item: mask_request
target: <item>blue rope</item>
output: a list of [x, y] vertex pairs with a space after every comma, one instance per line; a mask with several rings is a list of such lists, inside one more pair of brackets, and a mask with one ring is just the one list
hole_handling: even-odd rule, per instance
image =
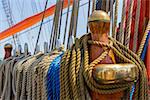
[[130, 100], [132, 100], [134, 94], [135, 88], [135, 83], [132, 87], [130, 94]]
[[146, 53], [147, 50], [148, 42], [150, 38], [150, 30], [146, 39], [146, 41], [144, 45], [144, 48], [142, 53], [141, 58], [144, 62]]
[[47, 74], [47, 91], [48, 93], [47, 92], [48, 96], [48, 100], [60, 100], [60, 87], [59, 72], [61, 59], [64, 53], [62, 53], [54, 59], [50, 65], [50, 67]]

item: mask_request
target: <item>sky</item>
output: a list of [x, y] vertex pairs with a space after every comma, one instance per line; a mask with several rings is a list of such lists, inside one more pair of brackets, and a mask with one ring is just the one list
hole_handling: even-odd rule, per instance
[[[46, 0], [7, 0], [5, 1], [9, 1], [13, 19], [13, 23], [15, 24], [27, 18], [44, 10], [44, 8]], [[35, 25], [29, 28], [18, 33], [17, 32], [18, 39], [17, 43], [18, 43], [22, 46], [22, 50], [23, 52], [24, 44], [27, 43], [28, 45], [29, 50], [32, 54], [33, 53], [35, 46], [36, 41], [38, 32], [39, 32], [39, 28], [40, 22]], [[88, 3], [89, 0], [81, 0], [80, 4], [78, 21], [77, 32], [77, 37], [81, 37], [82, 35], [86, 33], [87, 21]], [[43, 47], [44, 42], [49, 42], [50, 36], [51, 31], [53, 22], [53, 15], [49, 17], [45, 19], [44, 18], [44, 23], [42, 29], [39, 40], [39, 43], [41, 51], [43, 51]], [[6, 15], [5, 15], [2, 3], [2, 0], [0, 2], [0, 33], [10, 27], [7, 21]], [[6, 43], [10, 43], [14, 45], [12, 37], [10, 37], [0, 41], [0, 58], [3, 58], [4, 56], [4, 46]], [[64, 13], [62, 17], [62, 24], [60, 37], [62, 37], [63, 37], [64, 33], [66, 17], [65, 11], [66, 13], [67, 9], [64, 9], [63, 12]], [[118, 18], [118, 22], [120, 22], [121, 21], [122, 3], [123, 0], [119, 0]], [[48, 3], [47, 8], [55, 4], [56, 2], [56, 0], [48, 0]], [[69, 14], [68, 24], [68, 28], [67, 30], [68, 32], [69, 28], [71, 12]], [[91, 4], [92, 6], [92, 1]], [[61, 39], [62, 42], [62, 38]], [[71, 8], [70, 9], [71, 11]]]

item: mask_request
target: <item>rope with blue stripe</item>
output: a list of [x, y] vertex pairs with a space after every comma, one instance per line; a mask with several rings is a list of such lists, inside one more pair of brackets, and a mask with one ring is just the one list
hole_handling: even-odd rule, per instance
[[60, 65], [61, 59], [64, 53], [62, 53], [54, 59], [50, 65], [50, 67], [47, 74], [47, 88], [48, 94], [47, 92], [48, 96], [48, 100], [60, 100], [60, 84], [59, 75]]

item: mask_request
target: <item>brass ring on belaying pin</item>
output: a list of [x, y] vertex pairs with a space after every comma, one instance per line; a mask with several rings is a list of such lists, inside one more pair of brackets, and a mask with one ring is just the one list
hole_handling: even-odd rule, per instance
[[95, 66], [93, 70], [93, 76], [96, 81], [101, 84], [110, 84], [121, 83], [134, 82], [138, 80], [138, 69], [136, 65], [132, 64], [99, 64]]

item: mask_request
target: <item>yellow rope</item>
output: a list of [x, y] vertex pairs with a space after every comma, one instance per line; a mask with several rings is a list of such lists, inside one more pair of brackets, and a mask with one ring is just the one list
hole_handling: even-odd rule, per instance
[[70, 88], [71, 88], [69, 84], [69, 73], [66, 72], [69, 72], [69, 68], [68, 70], [70, 55], [71, 54], [70, 49], [68, 52], [67, 50], [63, 57], [61, 63], [62, 66], [66, 66], [64, 68], [60, 68], [60, 87], [61, 85], [60, 89], [61, 93], [60, 91], [60, 98], [61, 96], [60, 100], [68, 99], [72, 97], [71, 96], [72, 92], [70, 92]]
[[139, 48], [137, 54], [139, 57], [140, 57], [144, 47], [144, 43], [145, 44], [148, 33], [150, 30], [150, 21], [149, 19], [148, 24], [143, 37]]
[[[110, 43], [111, 44], [107, 44], [96, 41], [91, 41], [89, 35], [84, 35], [80, 40], [76, 40], [76, 42], [71, 49], [66, 52], [65, 55], [62, 60], [60, 72], [60, 79], [61, 87], [60, 89], [61, 93], [60, 98], [61, 100], [68, 99], [86, 100], [87, 94], [88, 93], [84, 91], [87, 89], [87, 85], [90, 90], [97, 92], [101, 94], [109, 94], [114, 93], [128, 89], [130, 89], [133, 84], [133, 82], [125, 84], [109, 85], [98, 84], [94, 79], [92, 75], [92, 71], [93, 67], [99, 63], [101, 61], [107, 56], [110, 49], [116, 54], [116, 56], [120, 58], [121, 62], [128, 63], [136, 64], [139, 70], [139, 75], [138, 77], [139, 79], [136, 85], [136, 90], [135, 95], [136, 95], [135, 99], [138, 100], [147, 100], [148, 96], [147, 95], [147, 79], [146, 70], [144, 65], [143, 62], [141, 62], [140, 58], [130, 50], [129, 50], [121, 44], [113, 39], [109, 37]], [[92, 44], [107, 48], [99, 57], [89, 64], [88, 44]], [[68, 69], [70, 69], [73, 68], [73, 70], [70, 76], [69, 72], [68, 73]], [[70, 79], [66, 83], [66, 79]], [[73, 83], [74, 82], [73, 86], [69, 83]], [[72, 67], [74, 66], [75, 68]], [[69, 78], [68, 77], [69, 74]]]

